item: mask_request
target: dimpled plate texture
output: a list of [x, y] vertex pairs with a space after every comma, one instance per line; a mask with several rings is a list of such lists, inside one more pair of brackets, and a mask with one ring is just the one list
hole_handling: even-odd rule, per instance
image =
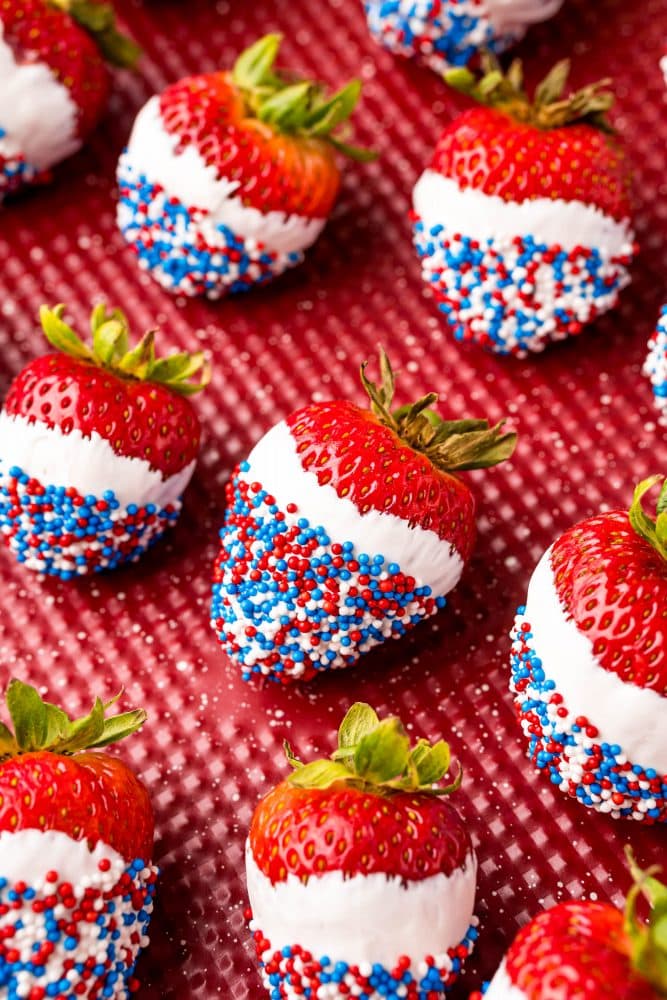
[[[468, 819], [479, 851], [480, 944], [453, 996], [460, 998], [492, 972], [518, 927], [541, 908], [570, 897], [621, 900], [628, 883], [621, 854], [629, 841], [643, 865], [664, 857], [665, 831], [605, 819], [560, 796], [525, 760], [508, 692], [508, 632], [535, 562], [554, 537], [573, 522], [600, 510], [629, 504], [634, 481], [667, 467], [664, 433], [656, 424], [648, 382], [640, 374], [647, 340], [667, 292], [667, 95], [658, 63], [667, 33], [666, 0], [568, 0], [559, 18], [532, 31], [519, 49], [532, 79], [554, 59], [574, 53], [578, 84], [608, 74], [618, 81], [617, 125], [627, 138], [636, 174], [636, 226], [642, 249], [619, 309], [581, 337], [522, 362], [455, 346], [422, 286], [407, 219], [410, 191], [441, 128], [460, 105], [433, 73], [393, 57], [370, 41], [358, 0], [221, 0], [216, 4], [202, 0], [120, 0], [119, 13], [146, 53], [139, 77], [121, 73], [107, 119], [87, 149], [58, 171], [54, 184], [11, 203], [0, 214], [0, 337], [3, 392], [21, 366], [45, 347], [35, 324], [39, 303], [67, 301], [72, 319], [84, 325], [91, 302], [104, 298], [124, 306], [137, 330], [157, 323], [166, 346], [208, 349], [215, 364], [212, 388], [197, 402], [204, 426], [202, 456], [177, 529], [136, 567], [76, 583], [42, 582], [1, 552], [0, 660], [3, 675], [19, 674], [74, 711], [125, 686], [124, 705], [145, 705], [151, 723], [122, 750], [150, 787], [157, 815], [156, 857], [163, 870], [150, 948], [139, 964], [143, 998], [259, 998], [262, 993], [244, 923], [243, 841], [256, 800], [285, 773], [280, 741], [287, 735], [301, 752], [330, 747], [339, 717], [353, 699], [370, 700], [381, 711], [411, 715], [415, 736], [447, 734], [467, 773], [457, 801]], [[470, 475], [479, 500], [479, 539], [472, 565], [444, 611], [399, 643], [377, 650], [359, 666], [300, 690], [252, 689], [224, 661], [208, 623], [209, 579], [229, 471], [268, 427], [300, 404], [341, 394], [362, 401], [356, 370], [382, 341], [401, 369], [399, 403], [430, 389], [440, 390], [444, 413], [511, 417], [522, 437], [514, 461], [499, 469]], [[366, 83], [355, 138], [382, 153], [372, 166], [349, 165], [335, 216], [305, 264], [267, 289], [215, 305], [171, 298], [139, 271], [114, 226], [114, 169], [136, 112], [151, 94], [179, 76], [230, 64], [236, 51], [270, 29], [285, 34], [283, 61], [337, 85], [358, 73]]]

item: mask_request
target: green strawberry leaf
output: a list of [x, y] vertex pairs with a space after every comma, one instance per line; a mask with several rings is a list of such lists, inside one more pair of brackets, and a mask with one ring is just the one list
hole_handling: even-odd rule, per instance
[[0, 722], [0, 758], [7, 756], [11, 756], [17, 753], [19, 749], [17, 742], [12, 732], [4, 723]]
[[354, 769], [357, 776], [370, 783], [379, 785], [399, 778], [404, 772], [408, 764], [410, 753], [409, 739], [399, 719], [391, 717], [380, 722], [376, 728], [361, 739], [354, 754]]
[[134, 68], [141, 55], [141, 50], [131, 39], [119, 33], [116, 27], [113, 5], [95, 0], [49, 0], [52, 4], [64, 10], [92, 35], [106, 61], [115, 66], [122, 68]]
[[91, 360], [91, 352], [74, 331], [62, 319], [65, 309], [64, 304], [59, 304], [52, 309], [41, 305], [39, 314], [42, 328], [49, 343], [59, 351], [73, 357], [84, 360]]
[[357, 162], [364, 163], [368, 163], [377, 159], [379, 154], [375, 151], [352, 145], [345, 142], [333, 135], [329, 135], [326, 140], [340, 153], [344, 156]]
[[252, 90], [260, 86], [276, 86], [280, 85], [280, 79], [272, 72], [282, 40], [282, 36], [278, 34], [269, 34], [261, 38], [239, 55], [232, 71], [232, 79], [237, 86], [244, 90]]
[[291, 767], [298, 769], [304, 767], [303, 762], [296, 757], [293, 752], [291, 746], [287, 740], [283, 740], [283, 750], [287, 760]]
[[93, 348], [96, 360], [103, 365], [109, 365], [118, 357], [122, 357], [128, 351], [128, 337], [126, 328], [120, 321], [111, 319], [98, 326], [93, 336]]
[[260, 120], [272, 125], [284, 132], [297, 131], [302, 128], [310, 106], [313, 92], [313, 85], [306, 80], [283, 88], [264, 101], [258, 111], [258, 116]]
[[322, 789], [327, 788], [339, 781], [349, 782], [352, 776], [349, 770], [341, 763], [325, 759], [313, 761], [300, 767], [291, 774], [288, 779], [289, 783], [296, 787]]
[[134, 710], [105, 720], [101, 738], [87, 745], [89, 749], [99, 749], [124, 739], [138, 730], [147, 721], [147, 713], [143, 710]]
[[361, 93], [361, 80], [352, 80], [344, 87], [329, 99], [320, 103], [316, 102], [306, 117], [303, 124], [304, 129], [310, 136], [325, 136], [337, 128], [351, 116], [359, 100]]
[[374, 709], [366, 703], [357, 702], [351, 706], [340, 725], [338, 732], [339, 749], [345, 749], [356, 748], [362, 739], [376, 729], [380, 721]]
[[661, 513], [667, 512], [667, 479], [666, 477], [661, 489], [659, 497], [658, 497], [656, 509], [658, 514], [663, 514]]
[[71, 723], [68, 735], [57, 743], [54, 749], [61, 753], [72, 753], [89, 748], [101, 737], [104, 729], [104, 706], [100, 699], [96, 698], [91, 713]]
[[432, 785], [440, 781], [449, 768], [451, 759], [449, 746], [443, 739], [432, 746], [427, 746], [426, 752], [422, 751], [415, 762], [420, 785]]
[[50, 727], [49, 713], [46, 706], [36, 689], [14, 678], [7, 687], [6, 698], [7, 705], [14, 728], [16, 742], [21, 751], [28, 751], [38, 750], [46, 745]]
[[141, 380], [149, 380], [155, 363], [154, 342], [154, 331], [148, 331], [141, 339], [134, 348], [128, 351], [118, 363], [118, 369]]

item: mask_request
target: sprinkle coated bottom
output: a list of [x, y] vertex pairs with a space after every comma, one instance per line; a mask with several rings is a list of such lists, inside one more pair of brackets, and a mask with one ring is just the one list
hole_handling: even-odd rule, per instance
[[583, 325], [615, 305], [620, 291], [630, 280], [628, 269], [634, 249], [629, 244], [620, 255], [610, 256], [600, 249], [579, 246], [568, 252], [557, 245], [540, 244], [529, 235], [499, 240], [488, 239], [485, 245], [458, 233], [452, 234], [441, 224], [428, 230], [420, 218], [413, 214], [415, 247], [421, 260], [423, 279], [432, 289], [439, 308], [445, 315], [457, 341], [473, 341], [494, 352], [524, 356], [531, 351], [540, 351], [549, 343], [580, 333]]
[[351, 541], [333, 542], [324, 529], [299, 516], [297, 506], [290, 503], [283, 512], [259, 483], [248, 483], [243, 477], [250, 467], [246, 461], [239, 466], [228, 488], [227, 516], [220, 532], [221, 549], [215, 565], [211, 619], [213, 626], [228, 656], [240, 665], [244, 680], [265, 677], [275, 681], [307, 680], [317, 672], [354, 665], [359, 656], [385, 640], [403, 635], [406, 630], [445, 605], [445, 597], [433, 596], [429, 586], [421, 586], [382, 554], [359, 553]]
[[538, 654], [534, 647], [530, 625], [524, 618], [524, 608], [520, 607], [512, 630], [511, 675], [510, 685], [522, 731], [528, 742], [528, 754], [539, 769], [545, 771], [553, 784], [585, 805], [617, 818], [626, 817], [648, 824], [667, 821], [667, 776], [661, 776], [653, 768], [646, 768], [627, 759], [620, 745], [600, 742], [597, 728], [584, 716], [575, 716], [567, 707], [554, 682], [546, 677]]
[[23, 186], [31, 183], [40, 176], [40, 172], [29, 164], [22, 155], [10, 154], [3, 151], [3, 139], [6, 134], [0, 125], [0, 201], [7, 195], [12, 194]]
[[326, 956], [315, 957], [297, 944], [275, 951], [252, 919], [251, 911], [247, 910], [246, 917], [253, 935], [262, 978], [271, 1000], [291, 1000], [295, 998], [310, 998], [314, 1000], [336, 1000], [345, 995], [363, 1000], [436, 1000], [449, 990], [457, 978], [467, 957], [472, 953], [478, 934], [475, 917], [461, 944], [442, 954], [416, 959], [406, 956], [398, 957], [392, 970], [378, 964], [351, 965], [342, 960]]
[[121, 506], [112, 490], [107, 491], [100, 497], [79, 494], [75, 489], [43, 484], [14, 466], [5, 472], [0, 461], [0, 531], [6, 544], [26, 567], [41, 573], [67, 579], [80, 575], [115, 568], [123, 563], [137, 560], [179, 518], [181, 499], [160, 510], [154, 504]]
[[481, 47], [499, 53], [518, 40], [517, 36], [497, 35], [477, 0], [368, 0], [364, 2], [370, 31], [382, 45], [399, 55], [420, 57], [434, 71], [440, 73], [453, 66], [465, 66]]
[[140, 266], [151, 274], [164, 288], [174, 293], [217, 299], [226, 294], [245, 291], [256, 285], [266, 283], [303, 260], [303, 253], [273, 253], [255, 240], [241, 237], [225, 226], [214, 222], [207, 211], [187, 206], [175, 198], [167, 196], [162, 188], [134, 169], [128, 152], [121, 156], [118, 169], [119, 198], [118, 209], [118, 225], [125, 239], [136, 252]]
[[61, 881], [56, 871], [47, 872], [44, 879], [32, 885], [22, 882], [12, 884], [0, 876], [0, 991], [7, 1000], [49, 1000], [127, 998], [139, 988], [133, 974], [138, 953], [148, 944], [147, 931], [151, 916], [158, 869], [138, 859], [125, 868], [110, 860], [101, 859], [99, 871], [76, 885]]
[[655, 331], [648, 342], [648, 354], [644, 367], [644, 374], [649, 378], [653, 392], [655, 405], [660, 412], [660, 423], [667, 425], [667, 305], [664, 305]]

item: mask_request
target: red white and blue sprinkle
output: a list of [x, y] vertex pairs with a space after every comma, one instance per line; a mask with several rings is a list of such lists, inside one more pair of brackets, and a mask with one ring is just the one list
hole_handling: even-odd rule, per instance
[[445, 597], [432, 595], [430, 586], [422, 586], [382, 553], [363, 553], [350, 541], [330, 538], [325, 526], [312, 524], [300, 515], [295, 503], [282, 510], [261, 484], [244, 479], [251, 466], [245, 461], [237, 469], [228, 488], [227, 514], [220, 533], [221, 549], [215, 564], [211, 622], [227, 655], [240, 666], [244, 680], [264, 678], [281, 682], [308, 679], [319, 672], [353, 665], [362, 654], [388, 639], [400, 637], [411, 627], [445, 606]]
[[226, 294], [246, 291], [254, 286], [266, 283], [303, 260], [302, 252], [274, 252], [256, 240], [242, 237], [223, 224], [216, 223], [207, 210], [185, 205], [177, 198], [168, 196], [162, 187], [135, 170], [126, 151], [120, 158], [118, 170], [119, 197], [118, 222], [122, 234], [137, 255], [139, 264], [170, 292], [217, 299]]
[[417, 959], [407, 956], [398, 956], [394, 968], [387, 968], [378, 963], [349, 964], [338, 957], [326, 955], [316, 957], [297, 944], [274, 950], [252, 918], [252, 912], [247, 910], [246, 915], [254, 940], [262, 978], [271, 1000], [289, 1000], [309, 997], [313, 1000], [338, 1000], [342, 995], [367, 1000], [435, 1000], [450, 990], [456, 980], [466, 959], [473, 950], [478, 934], [476, 917], [460, 944], [439, 955], [430, 955]]
[[77, 886], [62, 880], [56, 871], [47, 872], [44, 879], [31, 885], [24, 881], [12, 882], [0, 876], [0, 993], [9, 1000], [70, 1000], [83, 997], [89, 1000], [126, 999], [140, 986], [133, 973], [139, 951], [148, 944], [147, 931], [151, 916], [158, 870], [140, 859], [133, 860], [120, 875], [111, 861], [103, 858], [99, 863], [100, 875], [92, 884], [89, 878]]
[[441, 73], [451, 66], [465, 66], [481, 48], [497, 52], [503, 51], [518, 40], [517, 35], [497, 34], [478, 0], [364, 0], [369, 27], [374, 36], [383, 46], [402, 56], [418, 56], [435, 71]]
[[610, 814], [615, 818], [626, 817], [648, 824], [667, 821], [667, 776], [627, 759], [620, 745], [601, 741], [597, 727], [586, 717], [574, 714], [567, 706], [554, 681], [546, 677], [530, 626], [524, 617], [526, 608], [520, 607], [512, 630], [511, 675], [510, 685], [522, 731], [528, 742], [528, 755], [538, 768], [549, 775], [551, 783], [586, 806]]
[[0, 126], [0, 199], [18, 190], [24, 185], [30, 184], [39, 177], [40, 171], [35, 168], [20, 154], [8, 154], [2, 152], [2, 139], [6, 136], [6, 132]]
[[548, 343], [579, 334], [584, 325], [616, 304], [620, 290], [629, 283], [628, 266], [631, 260], [631, 249], [614, 257], [598, 247], [577, 246], [570, 250], [539, 242], [529, 235], [479, 241], [458, 233], [450, 233], [443, 224], [427, 229], [420, 217], [413, 213], [414, 242], [421, 261], [423, 277], [458, 341], [477, 343], [490, 351], [522, 357], [531, 352], [543, 350]]
[[135, 561], [178, 520], [181, 507], [180, 499], [161, 509], [150, 503], [121, 505], [112, 489], [105, 491], [101, 497], [81, 494], [75, 488], [45, 484], [30, 476], [17, 466], [4, 469], [0, 461], [0, 533], [21, 564], [40, 573], [68, 579], [85, 574], [114, 568], [126, 562]]
[[644, 367], [644, 373], [650, 380], [656, 408], [660, 411], [660, 422], [667, 424], [667, 305], [664, 305], [655, 331], [648, 342], [648, 353]]

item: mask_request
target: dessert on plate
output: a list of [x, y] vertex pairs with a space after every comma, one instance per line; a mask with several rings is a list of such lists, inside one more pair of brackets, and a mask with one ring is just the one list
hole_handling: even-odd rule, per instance
[[438, 398], [432, 392], [412, 405], [393, 408], [394, 375], [385, 352], [380, 352], [381, 384], [373, 384], [362, 365], [361, 378], [370, 402], [364, 408], [345, 400], [308, 404], [271, 428], [236, 469], [227, 490], [227, 512], [220, 534], [221, 548], [215, 564], [211, 622], [224, 649], [246, 680], [305, 681], [324, 671], [352, 665], [373, 646], [396, 637], [445, 605], [445, 595], [457, 584], [475, 543], [475, 499], [458, 472], [489, 467], [511, 457], [517, 436], [483, 420], [444, 420], [432, 408]]
[[116, 30], [112, 4], [84, 0], [5, 0], [0, 6], [0, 199], [31, 182], [47, 179], [49, 169], [78, 150], [104, 115], [111, 85], [109, 66], [133, 67], [140, 54], [138, 48]]
[[662, 308], [656, 329], [649, 339], [648, 346], [648, 352], [644, 366], [644, 374], [650, 379], [655, 405], [660, 413], [659, 423], [667, 423], [667, 304]]
[[[634, 880], [624, 912], [610, 904], [587, 900], [563, 902], [541, 913], [520, 930], [484, 994], [484, 1000], [569, 1000], [659, 1000], [667, 993], [667, 954], [663, 931], [667, 898], [667, 888], [655, 878], [655, 868], [644, 872], [638, 868], [630, 851], [626, 849]], [[648, 922], [641, 921], [636, 913], [639, 894], [646, 896], [651, 908]], [[469, 1000], [482, 1000], [482, 993], [474, 993]]]
[[667, 821], [667, 482], [662, 483], [654, 520], [643, 508], [644, 496], [663, 479], [659, 475], [638, 484], [630, 511], [614, 510], [586, 519], [561, 535], [542, 557], [531, 578], [525, 606], [519, 608], [512, 634], [511, 685], [516, 710], [531, 759], [556, 787], [583, 804], [616, 818], [625, 817], [648, 824]]
[[158, 870], [151, 864], [154, 820], [147, 789], [120, 758], [97, 751], [134, 733], [146, 719], [142, 710], [107, 717], [108, 706], [97, 699], [89, 715], [72, 721], [61, 709], [43, 701], [35, 689], [14, 678], [7, 687], [6, 700], [13, 729], [0, 724], [0, 987], [5, 998], [68, 1000], [72, 997], [127, 1000], [137, 989], [134, 967], [140, 950], [146, 946]]
[[531, 25], [549, 19], [559, 11], [565, 0], [363, 0], [370, 30], [379, 43], [399, 55], [417, 57], [436, 72], [441, 73], [451, 67], [466, 65], [481, 50], [501, 52], [520, 40]]
[[520, 355], [542, 350], [549, 342], [580, 333], [586, 323], [616, 305], [620, 290], [630, 282], [629, 265], [636, 247], [630, 220], [629, 170], [619, 141], [604, 118], [614, 99], [605, 80], [564, 96], [570, 62], [559, 62], [537, 88], [531, 101], [523, 88], [521, 62], [515, 61], [505, 75], [492, 57], [486, 56], [481, 80], [467, 69], [451, 70], [445, 79], [479, 103], [444, 127], [428, 167], [418, 180], [413, 193], [414, 238], [424, 280], [457, 340], [477, 343], [496, 353]]
[[46, 339], [55, 350], [28, 363], [12, 382], [0, 415], [0, 533], [20, 563], [37, 572], [66, 579], [137, 560], [179, 517], [184, 491], [195, 469], [201, 425], [188, 397], [208, 384], [209, 370], [203, 354], [176, 353], [160, 359], [155, 356], [153, 330], [131, 347], [127, 321], [120, 309], [109, 312], [103, 304], [95, 307], [91, 316], [92, 344], [89, 348], [63, 320], [64, 305], [50, 309], [43, 305], [39, 314]]
[[413, 748], [398, 718], [379, 718], [370, 706], [357, 702], [346, 715], [339, 729], [338, 747], [329, 758], [302, 764], [285, 745], [293, 773], [260, 802], [253, 816], [246, 848], [246, 867], [250, 909], [247, 914], [254, 937], [262, 978], [271, 998], [359, 996], [371, 1000], [395, 996], [421, 1000], [441, 996], [455, 980], [477, 937], [475, 916], [476, 859], [465, 822], [445, 797], [460, 785], [460, 775], [446, 788], [438, 784], [451, 766], [449, 748], [442, 739], [433, 745], [421, 738]]
[[303, 260], [305, 251], [317, 240], [333, 208], [340, 184], [338, 153], [364, 160], [373, 155], [347, 144], [345, 124], [356, 106], [362, 87], [356, 79], [329, 97], [321, 85], [275, 68], [281, 37], [269, 34], [240, 55], [233, 69], [184, 78], [149, 100], [137, 117], [127, 146], [118, 164], [118, 225], [137, 256], [140, 266], [171, 292], [215, 298], [265, 283]]

